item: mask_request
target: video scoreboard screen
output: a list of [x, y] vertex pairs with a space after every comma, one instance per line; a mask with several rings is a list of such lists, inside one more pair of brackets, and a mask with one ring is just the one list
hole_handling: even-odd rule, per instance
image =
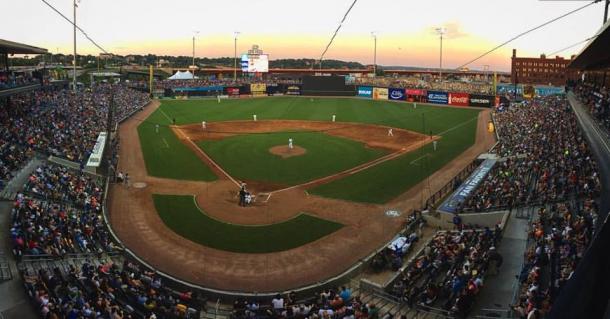
[[242, 72], [255, 73], [264, 73], [269, 72], [269, 59], [267, 54], [243, 54], [241, 58], [241, 62]]

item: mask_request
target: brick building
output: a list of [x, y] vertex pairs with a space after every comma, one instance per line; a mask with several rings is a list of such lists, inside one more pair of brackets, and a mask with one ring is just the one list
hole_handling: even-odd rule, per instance
[[521, 57], [516, 57], [516, 49], [513, 50], [511, 65], [511, 82], [521, 84], [529, 84], [546, 85], [561, 86], [565, 85], [566, 81], [569, 77], [567, 66], [572, 60], [557, 56], [554, 58], [547, 58], [543, 53], [539, 58]]

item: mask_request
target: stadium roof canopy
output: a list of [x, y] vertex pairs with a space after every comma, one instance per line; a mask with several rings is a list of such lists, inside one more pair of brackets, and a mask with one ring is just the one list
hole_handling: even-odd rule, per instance
[[49, 51], [46, 49], [28, 45], [20, 43], [10, 41], [2, 39], [0, 39], [0, 54], [43, 54]]
[[596, 34], [598, 35], [587, 43], [587, 44], [574, 60], [569, 64], [568, 68], [583, 70], [595, 70], [610, 67], [610, 18]]

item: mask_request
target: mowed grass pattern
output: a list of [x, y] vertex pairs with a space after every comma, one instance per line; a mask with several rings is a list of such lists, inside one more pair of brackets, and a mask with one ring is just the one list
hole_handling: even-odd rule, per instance
[[[259, 120], [272, 119], [316, 120], [330, 120], [333, 114], [337, 115], [337, 122], [356, 122], [391, 126], [429, 134], [442, 135], [442, 139], [438, 142], [439, 149], [434, 153], [430, 145], [368, 169], [310, 190], [310, 192], [322, 196], [360, 202], [385, 203], [406, 191], [449, 162], [473, 144], [475, 140], [478, 109], [470, 109], [418, 104], [414, 109], [412, 103], [401, 103], [351, 98], [313, 98], [279, 97], [270, 98], [240, 99], [223, 100], [218, 104], [216, 100], [162, 101], [161, 109], [168, 117], [158, 111], [146, 121], [148, 126], [158, 122], [166, 126], [169, 122], [168, 118], [175, 118], [178, 124], [196, 123], [204, 120], [210, 122], [214, 121], [245, 120], [252, 119], [252, 114], [256, 114]], [[169, 149], [161, 149], [158, 156], [163, 160], [162, 164], [153, 166], [165, 171], [164, 175], [184, 175], [171, 172], [176, 170], [182, 172], [186, 170], [183, 164], [166, 160], [173, 156], [173, 151]], [[157, 157], [146, 156], [147, 169], [150, 161], [158, 161]], [[420, 157], [424, 159], [413, 162]], [[202, 162], [198, 166], [205, 166]]]
[[[212, 141], [202, 141], [197, 144], [232, 176], [241, 180], [265, 182], [287, 186], [295, 185], [340, 172], [375, 159], [387, 153], [379, 149], [366, 148], [363, 143], [318, 132], [276, 132], [260, 134], [239, 135]], [[287, 146], [289, 137], [293, 139], [293, 144], [306, 149], [306, 153], [302, 155], [288, 158], [284, 158], [270, 153], [269, 148], [279, 145]]]
[[276, 224], [257, 226], [236, 225], [222, 222], [212, 218], [200, 210], [195, 203], [193, 196], [164, 195], [153, 194], [153, 199], [157, 212], [167, 227], [183, 237], [205, 246], [221, 250], [242, 253], [268, 253], [282, 251], [298, 247], [323, 237], [340, 229], [343, 225], [335, 222], [322, 219], [306, 214], [301, 214], [292, 219]]

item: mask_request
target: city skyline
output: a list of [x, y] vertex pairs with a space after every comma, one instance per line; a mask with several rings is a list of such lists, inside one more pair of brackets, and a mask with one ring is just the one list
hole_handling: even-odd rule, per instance
[[[109, 52], [122, 55], [136, 54], [179, 55], [190, 56], [192, 52], [192, 38], [196, 30], [196, 57], [220, 57], [233, 56], [233, 31], [240, 31], [238, 39], [238, 55], [257, 43], [272, 59], [289, 58], [305, 58], [318, 59], [343, 15], [352, 1], [310, 1], [301, 6], [273, 0], [247, 1], [207, 4], [203, 2], [188, 0], [177, 1], [171, 5], [164, 3], [136, 0], [121, 2], [117, 0], [82, 0], [77, 10], [77, 24]], [[374, 2], [361, 0], [354, 7], [325, 58], [359, 62], [365, 64], [373, 64], [373, 47], [372, 30], [377, 34], [377, 64], [437, 68], [439, 64], [439, 37], [434, 30], [439, 26], [448, 29], [443, 41], [443, 68], [456, 68], [517, 34], [588, 3], [581, 1], [548, 1], [518, 0], [507, 3], [503, 2], [472, 0], [459, 3], [438, 0], [418, 3], [379, 0]], [[592, 36], [601, 26], [603, 12], [602, 5], [594, 4], [511, 43], [467, 67], [482, 70], [486, 64], [493, 70], [506, 71], [510, 69], [510, 59], [513, 47], [517, 49], [519, 56], [537, 56], [551, 53]], [[11, 26], [0, 31], [0, 38], [44, 47], [53, 53], [72, 54], [72, 26], [40, 0], [8, 1], [8, 15], [5, 23]], [[72, 18], [72, 0], [46, 0], [68, 17]], [[78, 34], [78, 54], [99, 54], [99, 50]], [[579, 52], [585, 43], [556, 54], [567, 58]]]

